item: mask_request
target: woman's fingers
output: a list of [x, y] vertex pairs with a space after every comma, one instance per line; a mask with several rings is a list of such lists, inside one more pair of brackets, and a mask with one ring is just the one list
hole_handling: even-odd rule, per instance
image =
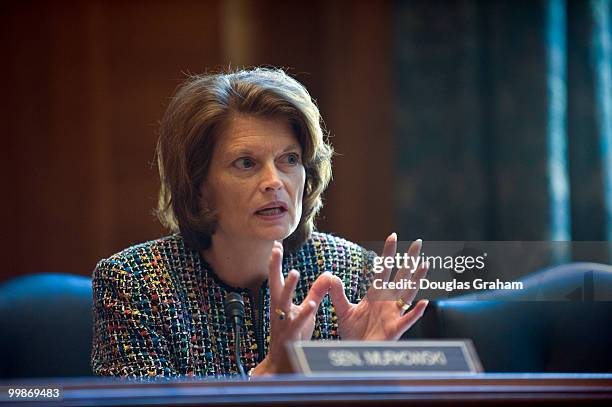
[[346, 296], [343, 283], [341, 279], [337, 276], [333, 276], [332, 279], [329, 294], [337, 315], [341, 317], [349, 310], [352, 305]]
[[[324, 272], [315, 280], [302, 304], [313, 302], [318, 306], [328, 292], [330, 287], [333, 276], [328, 272]], [[287, 278], [276, 303], [277, 308], [278, 307], [286, 312], [290, 310], [293, 304], [293, 294], [299, 280], [299, 272], [296, 270], [291, 270], [288, 274]]]
[[428, 264], [423, 262], [422, 258], [419, 257], [422, 249], [422, 240], [417, 238], [409, 247], [406, 253], [408, 259], [407, 264], [403, 264], [403, 267], [399, 268], [394, 280], [397, 282], [408, 279], [413, 283], [414, 288], [405, 290], [399, 293], [399, 297], [406, 303], [409, 304], [413, 301], [417, 294], [419, 289], [421, 280], [426, 276], [428, 269]]
[[[309, 321], [311, 321], [314, 316], [318, 306], [314, 301], [304, 301], [301, 306], [301, 309], [295, 317], [293, 321], [294, 330], [298, 332], [302, 330], [303, 326]], [[297, 338], [300, 339], [304, 339], [308, 340], [310, 337], [306, 338]], [[311, 337], [313, 332], [310, 332]]]
[[[394, 257], [396, 253], [397, 249], [397, 237], [396, 233], [393, 233], [387, 237], [383, 250], [382, 255], [383, 258]], [[384, 267], [383, 271], [380, 276], [381, 280], [385, 282], [389, 280], [393, 267], [388, 268]]]
[[410, 279], [413, 273], [415, 273], [422, 264], [421, 263], [422, 259], [419, 257], [422, 247], [422, 239], [417, 239], [410, 245], [406, 253], [408, 260], [407, 262], [402, 262], [402, 267], [398, 268], [394, 281], [400, 281], [403, 279]]
[[290, 270], [286, 279], [285, 278], [285, 283], [278, 301], [277, 306], [286, 311], [291, 309], [293, 296], [295, 290], [299, 279], [299, 272], [296, 270]]
[[[300, 306], [294, 305], [292, 300], [295, 289], [299, 280], [299, 272], [296, 270], [290, 270], [279, 293], [273, 305], [275, 314], [282, 311], [285, 314], [282, 320], [285, 328], [282, 328], [283, 333], [290, 338], [297, 339], [305, 335], [303, 331], [305, 322], [311, 320], [323, 299], [328, 292], [332, 281], [332, 275], [328, 272], [321, 274], [312, 285], [306, 297]], [[278, 314], [273, 316], [280, 319]], [[270, 283], [272, 293], [272, 282], [271, 285]]]
[[271, 299], [274, 304], [278, 304], [280, 302], [283, 289], [285, 285], [282, 270], [282, 259], [283, 251], [282, 244], [278, 242], [274, 242], [269, 262], [268, 279], [269, 285], [270, 287]]
[[428, 300], [420, 300], [414, 307], [414, 308], [399, 318], [397, 325], [397, 340], [405, 332], [416, 322], [422, 317], [429, 302]]
[[333, 277], [331, 273], [325, 272], [318, 277], [312, 285], [307, 295], [302, 304], [303, 305], [309, 302], [314, 302], [318, 309], [318, 307], [324, 297], [329, 291]]
[[426, 264], [420, 265], [416, 272], [412, 275], [411, 281], [415, 283], [412, 285], [416, 288], [404, 290], [399, 297], [406, 303], [412, 303], [414, 300], [419, 290], [420, 285], [420, 281], [425, 277], [428, 271], [428, 264], [424, 263]]

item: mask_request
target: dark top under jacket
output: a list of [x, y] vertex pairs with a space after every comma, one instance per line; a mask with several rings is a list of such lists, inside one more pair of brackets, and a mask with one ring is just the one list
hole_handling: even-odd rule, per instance
[[[220, 280], [198, 252], [189, 248], [179, 233], [130, 247], [98, 263], [93, 275], [94, 309], [94, 334], [92, 354], [93, 374], [131, 377], [191, 375], [199, 376], [237, 374], [234, 358], [232, 331], [227, 322], [224, 307], [224, 299], [227, 292], [234, 291], [243, 294], [245, 314], [241, 345], [241, 359], [246, 371], [254, 367], [265, 357], [269, 343], [269, 288], [266, 281], [261, 287], [260, 304], [255, 304], [254, 297], [250, 290], [230, 287]], [[283, 274], [294, 268], [300, 272], [300, 280], [296, 288], [295, 303], [302, 302], [315, 279], [324, 271], [329, 271], [343, 280], [347, 297], [352, 302], [356, 302], [364, 296], [371, 277], [372, 259], [375, 254], [347, 240], [326, 234], [315, 232], [299, 251], [284, 254], [283, 263]], [[313, 339], [338, 339], [336, 316], [330, 300], [326, 295], [317, 313]]]

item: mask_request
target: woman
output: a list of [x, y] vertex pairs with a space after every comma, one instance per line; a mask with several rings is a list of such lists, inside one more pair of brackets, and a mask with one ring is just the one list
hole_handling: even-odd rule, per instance
[[[422, 300], [406, 313], [417, 291], [399, 292], [368, 290], [374, 254], [344, 239], [314, 231], [314, 219], [322, 205], [321, 195], [331, 178], [331, 148], [325, 142], [319, 111], [303, 86], [280, 70], [258, 69], [191, 78], [177, 90], [162, 121], [157, 153], [161, 182], [158, 216], [175, 234], [131, 247], [100, 262], [94, 272], [94, 336], [92, 363], [94, 374], [128, 376], [217, 375], [237, 374], [232, 335], [223, 301], [228, 292], [240, 293], [246, 306], [240, 352], [242, 364], [254, 376], [291, 371], [284, 348], [288, 341], [314, 339], [397, 340], [423, 313], [428, 301]], [[427, 268], [398, 271], [395, 279], [424, 277]], [[386, 239], [383, 256], [395, 256], [397, 238], [394, 233]], [[421, 244], [418, 240], [409, 248], [409, 255], [418, 255]], [[392, 270], [386, 270], [380, 277], [388, 280]]]

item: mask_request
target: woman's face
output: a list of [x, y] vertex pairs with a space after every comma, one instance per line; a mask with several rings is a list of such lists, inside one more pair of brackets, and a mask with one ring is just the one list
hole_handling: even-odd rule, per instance
[[239, 239], [268, 241], [285, 239], [298, 227], [302, 211], [302, 199], [305, 181], [305, 170], [302, 164], [302, 149], [289, 124], [283, 120], [265, 119], [247, 115], [237, 115], [232, 118], [226, 131], [220, 137], [215, 147], [207, 178], [201, 187], [202, 206], [216, 208], [218, 221], [215, 233], [216, 237], [235, 240]]

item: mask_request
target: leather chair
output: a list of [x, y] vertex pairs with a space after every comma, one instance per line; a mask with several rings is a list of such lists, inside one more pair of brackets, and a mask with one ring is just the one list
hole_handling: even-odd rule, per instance
[[0, 378], [79, 376], [91, 376], [90, 359], [92, 336], [92, 292], [91, 279], [83, 276], [63, 274], [36, 274], [15, 278], [0, 285], [0, 349], [2, 353], [0, 360]]
[[451, 339], [462, 338], [472, 339], [485, 371], [490, 372], [612, 372], [612, 266], [593, 263], [571, 263], [542, 270], [523, 279], [524, 290], [519, 292], [513, 291], [493, 290], [480, 294], [470, 294], [434, 302], [426, 314], [419, 332], [422, 337]]

